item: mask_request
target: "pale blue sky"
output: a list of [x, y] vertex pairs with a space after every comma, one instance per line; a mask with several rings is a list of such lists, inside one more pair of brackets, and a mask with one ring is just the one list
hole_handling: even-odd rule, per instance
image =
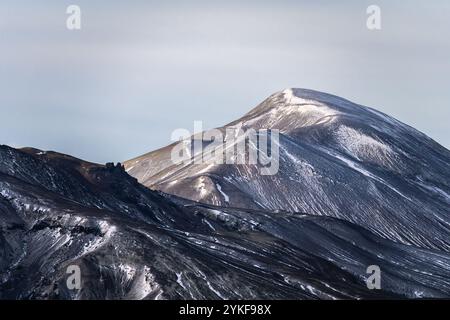
[[[56, 150], [96, 162], [121, 161], [168, 144], [174, 128], [192, 128], [194, 120], [203, 120], [207, 127], [220, 126], [244, 114], [272, 93], [288, 87], [302, 87], [332, 93], [386, 112], [424, 132], [446, 147], [450, 147], [449, 123], [450, 117], [450, 0], [336, 1], [32, 1], [2, 0], [0, 4], [0, 143]], [[366, 7], [375, 3], [382, 8], [382, 31], [369, 31], [366, 27]], [[82, 12], [82, 31], [66, 30], [66, 7], [70, 4], [80, 5]]]

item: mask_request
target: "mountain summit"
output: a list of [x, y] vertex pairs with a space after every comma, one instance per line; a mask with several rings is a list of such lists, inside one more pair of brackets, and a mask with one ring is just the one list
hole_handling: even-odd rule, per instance
[[170, 153], [175, 144], [125, 162], [126, 171], [146, 186], [195, 201], [219, 206], [297, 212], [340, 218], [364, 227], [383, 237], [401, 243], [427, 248], [450, 250], [450, 241], [448, 235], [450, 224], [449, 208], [450, 202], [450, 152], [419, 131], [383, 113], [336, 96], [306, 89], [288, 89], [274, 94], [241, 118], [219, 129], [224, 130], [230, 127], [245, 129], [276, 129], [280, 130], [279, 149], [279, 172], [275, 175], [264, 176], [258, 173], [256, 165], [243, 164], [239, 165], [221, 164], [217, 165], [189, 163], [175, 164], [170, 161]]

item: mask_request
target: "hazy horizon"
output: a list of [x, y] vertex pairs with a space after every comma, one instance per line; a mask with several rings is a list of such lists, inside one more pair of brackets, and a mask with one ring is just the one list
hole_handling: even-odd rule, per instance
[[[192, 129], [194, 120], [202, 120], [207, 128], [221, 126], [240, 117], [275, 92], [291, 87], [306, 88], [329, 93], [384, 112], [423, 132], [448, 149], [450, 145], [448, 122], [450, 118], [450, 41], [445, 35], [450, 29], [450, 2], [441, 0], [432, 3], [422, 0], [409, 1], [344, 1], [337, 3], [330, 1], [232, 1], [225, 3], [212, 3], [208, 1], [159, 3], [155, 1], [116, 2], [98, 1], [47, 1], [3, 1], [0, 6], [0, 84], [3, 89], [0, 95], [0, 108], [2, 119], [0, 144], [57, 151], [95, 162], [123, 161], [170, 144], [170, 133], [177, 128]], [[82, 11], [82, 30], [70, 31], [66, 29], [66, 7], [72, 4], [79, 5]], [[366, 28], [366, 9], [371, 3], [381, 7], [382, 30], [371, 31]]]

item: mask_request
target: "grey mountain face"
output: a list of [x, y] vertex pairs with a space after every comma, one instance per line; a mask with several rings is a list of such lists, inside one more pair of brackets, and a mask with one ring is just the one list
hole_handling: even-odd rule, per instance
[[[0, 145], [0, 299], [305, 299], [450, 297], [450, 255], [448, 251], [449, 152], [413, 129], [373, 110], [358, 106], [340, 98], [305, 90], [293, 90], [276, 94], [231, 126], [281, 129], [280, 146], [280, 170], [276, 176], [260, 176], [255, 167], [243, 165], [204, 166], [200, 165], [173, 166], [170, 160], [170, 146], [126, 163], [127, 173], [121, 165], [101, 165], [87, 162], [65, 155], [33, 149], [15, 149]], [[382, 271], [381, 290], [369, 290], [366, 285], [367, 266], [378, 265]], [[81, 290], [67, 287], [68, 266], [79, 266], [81, 273]], [[129, 172], [146, 185], [163, 192], [144, 187]]]
[[450, 152], [420, 132], [380, 112], [325, 93], [300, 89], [289, 89], [273, 95], [243, 117], [224, 127], [230, 127], [280, 130], [280, 166], [278, 174], [266, 176], [259, 174], [256, 165], [233, 165], [187, 164], [175, 165], [169, 160], [173, 145], [125, 162], [127, 172], [148, 187], [200, 202], [226, 207], [251, 208], [272, 211], [303, 212], [311, 215], [336, 217], [363, 227], [382, 237], [396, 242], [446, 251], [450, 250]]

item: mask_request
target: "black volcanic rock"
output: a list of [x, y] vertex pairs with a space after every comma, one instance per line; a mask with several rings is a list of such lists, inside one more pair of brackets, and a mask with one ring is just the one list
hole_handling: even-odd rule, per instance
[[[446, 254], [398, 244], [382, 239], [359, 227], [333, 218], [319, 217], [296, 214], [225, 208], [204, 205], [149, 190], [125, 174], [114, 172], [107, 168], [53, 153], [45, 158], [7, 147], [0, 147], [2, 159], [0, 170], [0, 244], [0, 298], [6, 299], [107, 299], [189, 299], [342, 298], [384, 298], [425, 296], [446, 297], [450, 291], [448, 266], [450, 259]], [[365, 283], [367, 265], [379, 264], [383, 271], [383, 290], [367, 290]], [[73, 264], [80, 266], [82, 273], [82, 290], [69, 290], [66, 285], [66, 268]]]

